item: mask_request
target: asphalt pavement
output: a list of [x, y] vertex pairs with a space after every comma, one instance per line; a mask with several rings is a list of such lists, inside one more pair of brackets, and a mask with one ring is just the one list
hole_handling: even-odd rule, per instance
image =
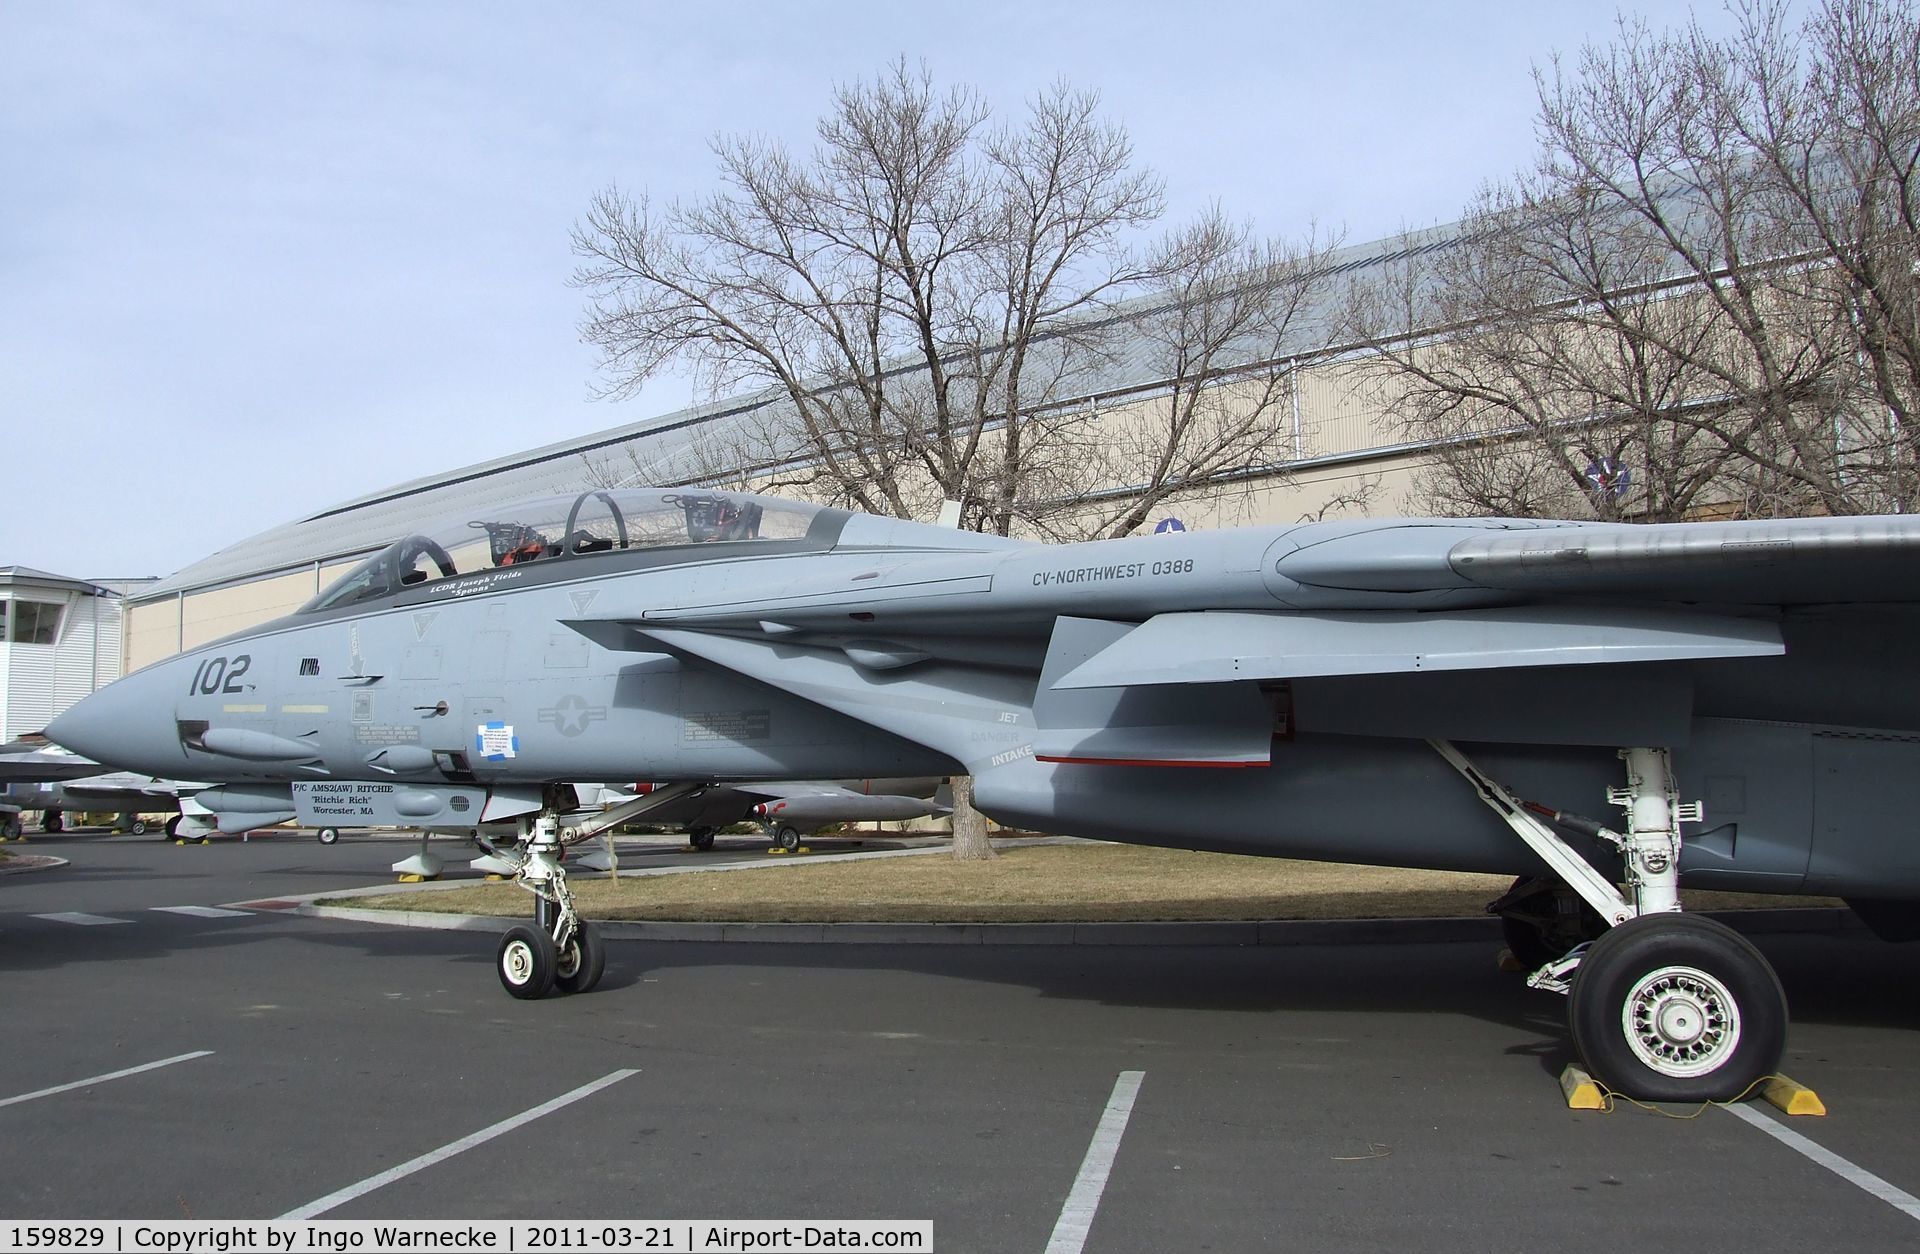
[[[336, 1197], [325, 1218], [931, 1218], [939, 1251], [1043, 1251], [1066, 1229], [1094, 1158], [1111, 1168], [1085, 1211], [1085, 1251], [1477, 1249], [1546, 1245], [1559, 1249], [1913, 1250], [1920, 1242], [1920, 1127], [1920, 947], [1886, 946], [1859, 932], [1761, 936], [1796, 1011], [1785, 1070], [1825, 1098], [1830, 1116], [1790, 1121], [1768, 1107], [1676, 1119], [1622, 1105], [1609, 1113], [1568, 1111], [1555, 1079], [1568, 1058], [1559, 1001], [1497, 971], [1484, 941], [1236, 946], [843, 945], [617, 941], [598, 991], [517, 1003], [498, 988], [491, 934], [417, 930], [235, 905], [384, 882], [405, 844], [351, 839], [330, 848], [291, 835], [199, 846], [83, 834], [35, 839], [25, 850], [69, 859], [61, 868], [0, 878], [0, 1217], [273, 1219]], [[1769, 1136], [1768, 1125], [1801, 1136], [1817, 1154]]]

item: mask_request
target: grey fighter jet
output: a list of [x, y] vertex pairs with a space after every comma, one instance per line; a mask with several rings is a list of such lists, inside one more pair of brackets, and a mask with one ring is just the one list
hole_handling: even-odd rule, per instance
[[[1349, 862], [1514, 874], [1524, 883], [1499, 904], [1538, 965], [1530, 981], [1567, 997], [1573, 1040], [1593, 1073], [1616, 1090], [1652, 1099], [1727, 1098], [1777, 1066], [1789, 1020], [1779, 981], [1758, 950], [1721, 924], [1679, 911], [1681, 885], [1845, 896], [1873, 923], [1911, 923], [1920, 885], [1920, 661], [1920, 517], [1629, 526], [1502, 520], [1380, 520], [1181, 533], [1063, 546], [1033, 544], [760, 497], [706, 492], [595, 491], [405, 535], [289, 617], [146, 668], [87, 698], [47, 729], [51, 737], [99, 759], [153, 774], [223, 781], [199, 799], [226, 820], [393, 823], [450, 829], [520, 828], [519, 879], [535, 894], [535, 921], [502, 939], [498, 975], [516, 997], [591, 987], [605, 956], [566, 888], [562, 846], [711, 782], [971, 773], [979, 808], [1018, 827], [1160, 845]], [[560, 781], [681, 780], [580, 827], [564, 826]], [[1573, 907], [1542, 909], [1542, 880]]]
[[40, 810], [42, 831], [51, 833], [63, 830], [66, 811], [114, 811], [119, 815], [118, 830], [142, 835], [149, 829], [143, 815], [156, 812], [176, 811], [165, 823], [166, 834], [171, 836], [180, 824], [181, 798], [200, 786], [123, 772], [103, 771], [101, 764], [47, 744], [44, 737], [28, 736], [0, 746], [0, 836], [11, 838], [23, 835], [22, 811]]
[[[907, 820], [948, 812], [951, 807], [935, 797], [944, 782], [935, 776], [917, 779], [867, 779], [836, 781], [776, 781], [757, 783], [717, 784], [646, 813], [648, 823], [684, 829], [694, 849], [711, 850], [719, 829], [740, 822], [760, 823], [775, 847], [791, 852], [799, 847], [803, 833], [831, 824]], [[642, 794], [667, 784], [642, 784], [637, 790]]]

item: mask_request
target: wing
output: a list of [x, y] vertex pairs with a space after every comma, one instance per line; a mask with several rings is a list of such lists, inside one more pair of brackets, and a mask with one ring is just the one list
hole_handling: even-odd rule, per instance
[[[945, 753], [979, 771], [1028, 755], [1051, 761], [1202, 767], [1260, 766], [1270, 762], [1274, 735], [1294, 731], [1550, 744], [1682, 744], [1691, 730], [1694, 662], [1775, 658], [1786, 651], [1782, 619], [1803, 606], [1920, 602], [1920, 519], [1893, 517], [1690, 524], [1655, 526], [1453, 520], [1349, 522], [1254, 532], [1201, 533], [1172, 549], [1154, 537], [1012, 556], [996, 568], [902, 565], [869, 582], [785, 586], [777, 598], [656, 609], [618, 622], [569, 624], [612, 648], [665, 650], [758, 680]], [[1099, 570], [1146, 571], [1170, 553], [1213, 554], [1215, 571], [1182, 600], [1155, 583], [1132, 603], [1076, 586], [1046, 598], [1046, 572], [1095, 561]], [[992, 632], [955, 633], [967, 623], [993, 623]]]
[[1644, 525], [1602, 524], [1472, 528], [1471, 524], [1414, 525], [1340, 524], [1293, 531], [1294, 549], [1275, 561], [1276, 573], [1306, 587], [1337, 590], [1397, 592], [1471, 588], [1549, 599], [1571, 597], [1769, 606], [1839, 603], [1920, 601], [1920, 518], [1905, 515]]
[[67, 751], [50, 748], [44, 739], [35, 737], [16, 740], [0, 746], [0, 783], [51, 783], [97, 775], [102, 772], [101, 764]]

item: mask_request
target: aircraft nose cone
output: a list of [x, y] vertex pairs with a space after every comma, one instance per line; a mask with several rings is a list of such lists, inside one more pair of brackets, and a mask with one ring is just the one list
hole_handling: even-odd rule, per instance
[[102, 761], [94, 747], [95, 738], [88, 733], [100, 722], [95, 711], [90, 708], [98, 693], [85, 698], [49, 722], [43, 730], [47, 738], [62, 747], [97, 761]]
[[185, 758], [174, 723], [172, 705], [147, 675], [135, 675], [116, 682], [88, 696], [52, 720], [44, 730], [50, 741], [107, 766], [153, 775], [177, 773]]

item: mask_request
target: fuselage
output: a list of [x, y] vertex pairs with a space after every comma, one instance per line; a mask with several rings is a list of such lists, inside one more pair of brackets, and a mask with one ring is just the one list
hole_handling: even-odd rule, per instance
[[[563, 781], [778, 780], [973, 773], [980, 807], [1012, 824], [1151, 843], [1392, 864], [1525, 873], [1537, 864], [1425, 743], [1431, 737], [1471, 743], [1490, 774], [1557, 808], [1603, 814], [1606, 788], [1620, 782], [1616, 749], [1652, 739], [1675, 749], [1682, 787], [1708, 807], [1684, 864], [1692, 882], [1791, 891], [1920, 896], [1920, 844], [1905, 829], [1920, 800], [1920, 671], [1905, 644], [1918, 624], [1911, 605], [1736, 609], [1721, 620], [1757, 624], [1785, 643], [1767, 656], [1669, 657], [1599, 666], [1525, 664], [1436, 674], [1272, 675], [1273, 668], [1186, 687], [1160, 679], [1101, 698], [1061, 697], [1052, 685], [1097, 644], [1164, 615], [1244, 614], [1275, 623], [1348, 617], [1505, 613], [1526, 600], [1446, 573], [1348, 588], [1292, 577], [1311, 565], [1292, 556], [1343, 531], [1324, 526], [1176, 533], [1077, 545], [1031, 545], [864, 516], [817, 510], [781, 539], [653, 544], [582, 545], [528, 561], [454, 559], [414, 580], [403, 549], [363, 580], [372, 594], [323, 596], [301, 612], [147, 667], [87, 699], [48, 729], [54, 738], [101, 761], [149, 774], [237, 784], [268, 814], [282, 785], [368, 781], [412, 789], [514, 789]], [[1535, 525], [1432, 522], [1406, 543]], [[1183, 752], [1229, 723], [1239, 748]], [[1095, 643], [1073, 654], [1063, 623]]]

